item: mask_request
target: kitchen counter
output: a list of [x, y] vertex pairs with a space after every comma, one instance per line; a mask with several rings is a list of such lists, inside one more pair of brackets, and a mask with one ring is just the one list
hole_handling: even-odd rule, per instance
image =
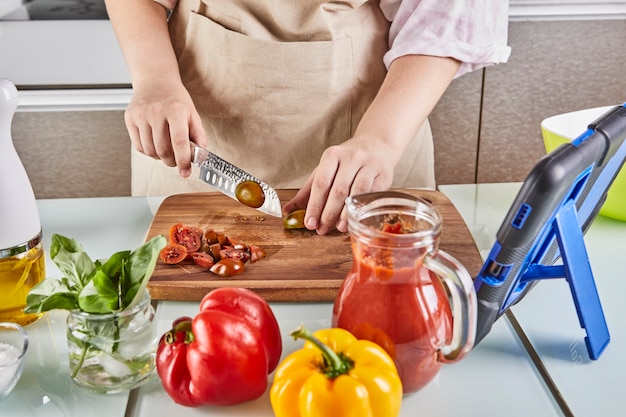
[[[528, 351], [508, 317], [501, 318], [481, 343], [460, 363], [444, 366], [439, 375], [424, 389], [403, 399], [401, 415], [456, 416], [462, 415], [499, 416], [556, 416], [572, 414], [578, 416], [617, 415], [626, 405], [626, 399], [617, 392], [625, 362], [618, 353], [626, 347], [626, 308], [620, 299], [626, 285], [616, 274], [624, 268], [624, 258], [618, 253], [626, 236], [626, 223], [599, 218], [588, 233], [589, 252], [612, 338], [611, 343], [598, 361], [589, 361], [584, 345], [584, 333], [577, 325], [576, 315], [567, 286], [555, 281], [539, 285], [514, 310], [515, 316], [535, 350]], [[177, 405], [166, 395], [157, 377], [132, 392], [113, 395], [96, 395], [77, 387], [70, 381], [65, 336], [65, 312], [53, 311], [26, 328], [31, 342], [24, 373], [14, 392], [0, 403], [0, 416], [152, 417], [156, 415], [201, 416], [273, 416], [267, 394], [252, 402], [231, 407], [186, 408]], [[49, 248], [51, 233], [59, 233], [78, 240], [93, 258], [104, 258], [119, 250], [135, 248], [143, 242], [153, 217], [163, 198], [155, 197], [106, 198], [42, 200], [38, 201], [44, 236], [44, 248]], [[500, 223], [520, 184], [442, 185], [441, 190], [453, 201], [466, 221], [483, 255], [488, 252]], [[300, 347], [301, 343], [292, 340], [287, 334], [302, 322], [312, 330], [330, 326], [331, 303], [273, 303], [272, 307], [283, 331], [284, 355]], [[160, 332], [166, 332], [173, 318], [197, 313], [198, 302], [159, 301], [157, 307], [156, 318]], [[59, 276], [58, 268], [47, 257], [47, 276]], [[533, 361], [534, 355], [541, 359], [538, 364]], [[554, 395], [560, 390], [562, 398]]]

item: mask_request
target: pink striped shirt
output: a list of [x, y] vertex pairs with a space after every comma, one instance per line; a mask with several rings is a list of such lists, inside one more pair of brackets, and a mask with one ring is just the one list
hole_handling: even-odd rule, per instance
[[[380, 7], [384, 15], [391, 23], [389, 38], [390, 48], [383, 58], [387, 68], [395, 59], [405, 55], [428, 55], [454, 58], [462, 63], [456, 75], [457, 77], [485, 66], [507, 62], [511, 51], [507, 45], [508, 29], [508, 13], [509, 5], [507, 0], [380, 0]], [[169, 9], [174, 8], [178, 0], [154, 0]]]

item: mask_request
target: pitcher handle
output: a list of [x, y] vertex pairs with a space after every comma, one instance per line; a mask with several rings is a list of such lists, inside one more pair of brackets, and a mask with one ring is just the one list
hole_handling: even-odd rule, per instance
[[477, 317], [477, 300], [472, 278], [464, 266], [452, 256], [441, 250], [436, 250], [427, 255], [424, 260], [424, 266], [435, 274], [448, 290], [451, 300], [452, 322], [452, 336], [450, 344], [441, 347], [438, 353], [438, 361], [445, 363], [456, 362], [465, 356], [473, 347], [476, 335]]

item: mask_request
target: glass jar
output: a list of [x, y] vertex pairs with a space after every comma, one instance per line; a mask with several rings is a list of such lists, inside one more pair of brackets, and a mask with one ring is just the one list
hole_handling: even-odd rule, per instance
[[145, 289], [145, 294], [138, 304], [121, 312], [106, 314], [91, 314], [76, 310], [70, 312], [67, 321], [67, 335], [69, 354], [69, 366], [71, 377], [77, 385], [99, 393], [116, 393], [137, 387], [148, 381], [155, 373], [155, 360], [158, 337], [154, 313], [149, 292]]
[[395, 362], [402, 382], [404, 395], [420, 390], [434, 378], [443, 364], [458, 361], [473, 347], [476, 329], [476, 297], [471, 276], [458, 261], [437, 248], [442, 226], [442, 218], [438, 211], [428, 203], [412, 195], [392, 191], [365, 194], [348, 198], [346, 205], [353, 255], [353, 266], [342, 283], [333, 308], [332, 325], [352, 332], [357, 338], [371, 340], [385, 349]]
[[28, 336], [26, 332], [21, 326], [14, 323], [6, 323], [0, 322], [0, 400], [9, 395], [16, 385], [22, 374], [29, 343], [28, 342]]
[[27, 242], [5, 249], [0, 248], [0, 322], [12, 322], [24, 326], [35, 321], [42, 314], [25, 314], [23, 310], [25, 306], [28, 292], [36, 285], [45, 278], [45, 258], [40, 232], [35, 238]]

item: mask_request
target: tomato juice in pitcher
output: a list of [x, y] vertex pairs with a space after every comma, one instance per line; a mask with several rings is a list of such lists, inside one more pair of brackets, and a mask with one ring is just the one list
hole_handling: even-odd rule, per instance
[[411, 195], [395, 192], [383, 192], [366, 194], [349, 198], [346, 203], [353, 255], [353, 265], [343, 282], [336, 298], [333, 310], [332, 325], [350, 330], [358, 339], [368, 339], [382, 346], [394, 360], [402, 381], [404, 394], [412, 393], [424, 387], [436, 376], [442, 364], [458, 361], [473, 347], [476, 323], [476, 298], [471, 277], [460, 263], [437, 247], [442, 225], [440, 214], [426, 202]]

